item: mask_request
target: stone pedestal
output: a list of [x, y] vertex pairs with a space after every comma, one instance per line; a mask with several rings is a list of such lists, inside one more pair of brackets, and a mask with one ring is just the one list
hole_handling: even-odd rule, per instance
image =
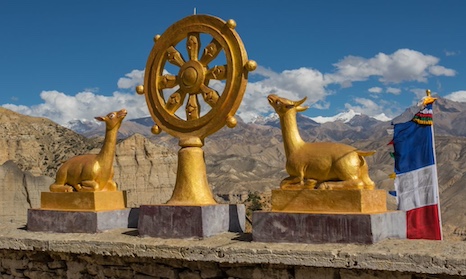
[[136, 228], [137, 224], [138, 214], [137, 209], [132, 209], [128, 208], [124, 209], [101, 211], [71, 211], [40, 209], [28, 209], [27, 231], [36, 231], [64, 233], [97, 233], [112, 229], [123, 228]]
[[326, 243], [374, 243], [386, 238], [406, 239], [406, 217], [405, 212], [397, 211], [387, 211], [386, 204], [386, 192], [382, 190], [314, 190], [310, 189], [292, 190], [279, 190], [272, 190], [272, 212], [253, 212], [253, 240], [263, 242]]
[[111, 229], [120, 228], [136, 227], [138, 218], [138, 209], [133, 209], [125, 208], [126, 202], [125, 193], [120, 191], [114, 191], [110, 192], [83, 192], [61, 193], [45, 192], [41, 193], [41, 209], [29, 209], [27, 219], [27, 229], [30, 231], [40, 231], [66, 233], [96, 233]]
[[265, 212], [257, 211], [253, 213], [253, 240], [261, 242], [280, 242], [303, 243], [355, 243], [368, 244], [377, 242], [386, 238], [391, 238], [406, 239], [406, 216], [405, 212], [399, 211], [392, 211], [380, 213], [364, 214], [366, 213], [330, 214], [275, 212]]
[[203, 238], [226, 232], [243, 232], [245, 227], [245, 205], [239, 205], [217, 204], [215, 205], [185, 206], [183, 205], [142, 205], [140, 208], [138, 225], [139, 235], [144, 236], [167, 238]]

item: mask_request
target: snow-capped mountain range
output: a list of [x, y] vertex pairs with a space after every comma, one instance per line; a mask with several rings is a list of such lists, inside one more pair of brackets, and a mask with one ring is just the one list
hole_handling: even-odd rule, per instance
[[[326, 117], [320, 116], [314, 117], [310, 117], [310, 120], [311, 119], [318, 123], [323, 123], [339, 121], [346, 123], [353, 119], [356, 115], [361, 115], [361, 113], [356, 112], [353, 110], [348, 110], [350, 111], [343, 112], [338, 114], [334, 116]], [[373, 118], [380, 121], [384, 122], [392, 120], [383, 113], [380, 114], [372, 117]]]
[[[340, 122], [347, 123], [351, 121], [355, 116], [360, 116], [361, 114], [354, 111], [355, 110], [350, 110], [345, 112], [340, 113], [334, 116], [326, 117], [322, 116], [314, 117], [309, 117], [303, 114], [299, 114], [299, 118], [313, 121], [320, 124], [332, 122]], [[101, 123], [95, 120], [74, 120], [69, 122], [64, 126], [78, 133], [86, 135], [100, 127]], [[249, 123], [261, 125], [269, 125], [272, 123], [278, 124], [279, 118], [276, 113], [272, 113], [265, 116], [258, 115], [252, 119]], [[144, 118], [132, 119], [126, 120], [128, 121], [135, 122], [144, 126], [153, 126], [153, 121], [150, 116]], [[372, 118], [376, 120], [384, 122], [392, 120], [383, 114]], [[272, 124], [273, 127], [277, 125]]]
[[[363, 138], [376, 135], [374, 129], [384, 131], [391, 127], [391, 122], [396, 123], [409, 121], [414, 114], [419, 110], [419, 107], [414, 106], [409, 108], [402, 114], [392, 120], [383, 114], [373, 117], [368, 116], [351, 110], [329, 117], [317, 116], [319, 117], [309, 117], [301, 113], [297, 115], [298, 126], [303, 133], [320, 134], [322, 138], [328, 137], [333, 140], [340, 140], [344, 138], [360, 137]], [[439, 98], [434, 107], [434, 120], [436, 124], [435, 128], [437, 135], [446, 134], [444, 135], [466, 136], [466, 114], [462, 113], [466, 110], [466, 103], [455, 102], [447, 99]], [[145, 118], [131, 119], [124, 122], [120, 131], [121, 136], [139, 133], [147, 136], [151, 135], [150, 128], [155, 123], [150, 116]], [[88, 137], [103, 135], [104, 132], [99, 122], [93, 120], [87, 121], [75, 120], [68, 123], [66, 127]], [[257, 116], [247, 123], [243, 122], [240, 117], [237, 117], [239, 123], [259, 125], [280, 128], [279, 116], [275, 113], [263, 116]]]
[[[356, 112], [353, 110], [349, 110], [344, 112], [339, 113], [333, 116], [325, 117], [326, 116], [309, 117], [305, 115], [301, 114], [302, 118], [307, 118], [316, 122], [317, 123], [321, 124], [329, 122], [336, 122], [336, 121], [340, 122], [347, 123], [352, 120], [356, 116], [363, 114]], [[259, 115], [252, 119], [251, 123], [264, 125], [262, 124], [278, 121], [279, 117], [276, 113], [272, 113], [266, 116], [261, 116]], [[380, 121], [384, 122], [392, 120], [383, 113], [376, 116], [370, 117]]]

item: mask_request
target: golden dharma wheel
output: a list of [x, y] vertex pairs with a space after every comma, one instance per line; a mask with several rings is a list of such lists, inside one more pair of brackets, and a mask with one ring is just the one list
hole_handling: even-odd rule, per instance
[[[191, 15], [173, 24], [161, 35], [154, 36], [154, 44], [146, 64], [144, 86], [137, 86], [136, 91], [140, 94], [145, 94], [147, 104], [152, 117], [156, 124], [152, 130], [156, 132], [164, 131], [180, 139], [180, 146], [201, 146], [204, 138], [225, 126], [233, 127], [237, 124], [234, 115], [242, 100], [246, 86], [248, 73], [256, 68], [256, 62], [247, 60], [247, 53], [239, 36], [235, 30], [236, 24], [234, 20], [223, 21], [219, 18], [207, 15]], [[213, 81], [220, 81], [223, 85], [223, 91], [219, 92], [212, 87]], [[171, 72], [166, 69], [167, 65], [174, 68]], [[221, 61], [225, 64], [215, 65], [216, 61]], [[223, 60], [216, 58], [220, 55], [224, 55]], [[204, 46], [200, 45], [204, 42], [209, 42]]]

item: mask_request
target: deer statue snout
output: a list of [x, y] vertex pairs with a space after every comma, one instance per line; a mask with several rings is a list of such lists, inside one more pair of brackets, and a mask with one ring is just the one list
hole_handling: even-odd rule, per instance
[[121, 109], [121, 110], [117, 112], [117, 117], [121, 118], [125, 118], [127, 114], [127, 110], [125, 109]]

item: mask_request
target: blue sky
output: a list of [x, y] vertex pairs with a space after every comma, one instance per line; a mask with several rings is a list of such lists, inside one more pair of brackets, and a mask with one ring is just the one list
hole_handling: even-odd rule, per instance
[[257, 61], [259, 67], [250, 77], [248, 87], [238, 114], [246, 120], [271, 113], [273, 109], [267, 104], [266, 95], [273, 93], [292, 99], [308, 97], [306, 104], [312, 106], [305, 114], [311, 116], [331, 116], [350, 109], [373, 116], [383, 113], [391, 119], [419, 100], [427, 87], [437, 95], [459, 101], [466, 101], [466, 16], [466, 1], [455, 0], [439, 1], [250, 1], [120, 1], [42, 1], [6, 0], [0, 2], [0, 105], [25, 114], [48, 117], [61, 124], [73, 119], [88, 119], [126, 106], [129, 119], [148, 115], [144, 97], [134, 94], [134, 86], [141, 83], [144, 68], [156, 34], [161, 34], [173, 23], [192, 14], [195, 7], [198, 14], [210, 14], [226, 20], [233, 19], [237, 22], [237, 31], [245, 44], [249, 59]]

